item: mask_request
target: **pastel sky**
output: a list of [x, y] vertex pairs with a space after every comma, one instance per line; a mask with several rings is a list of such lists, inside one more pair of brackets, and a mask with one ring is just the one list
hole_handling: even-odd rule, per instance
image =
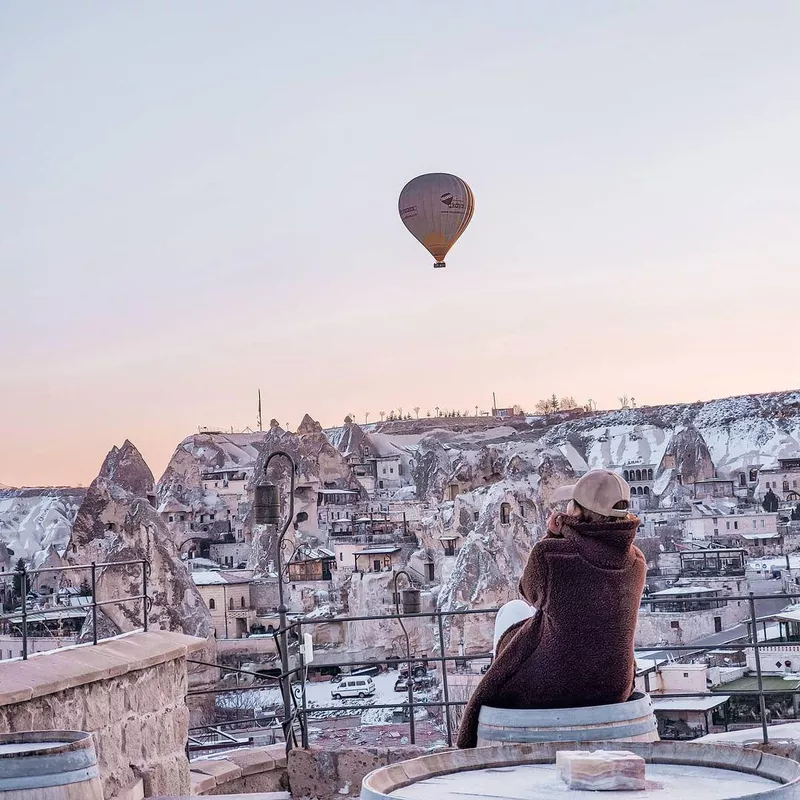
[[[0, 482], [11, 485], [89, 483], [110, 446], [130, 437], [159, 476], [178, 441], [201, 426], [255, 426], [257, 387], [263, 391], [264, 415], [295, 426], [306, 411], [326, 425], [392, 408], [490, 407], [493, 390], [500, 404], [529, 406], [552, 391], [612, 408], [622, 392], [650, 404], [790, 388], [798, 382], [800, 269], [800, 4], [794, 0], [671, 0], [667, 3], [509, 0], [312, 1], [6, 0], [0, 4], [0, 344]], [[473, 222], [440, 271], [398, 220], [396, 199], [407, 179], [429, 171], [451, 171], [469, 182], [477, 199]]]

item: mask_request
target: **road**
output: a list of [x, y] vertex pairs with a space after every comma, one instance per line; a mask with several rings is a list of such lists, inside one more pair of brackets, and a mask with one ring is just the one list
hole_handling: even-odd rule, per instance
[[[698, 650], [709, 647], [721, 646], [748, 636], [747, 624], [743, 623], [717, 633], [711, 634], [686, 643], [686, 645], [697, 645]], [[786, 597], [771, 599], [755, 600], [756, 617], [762, 617], [774, 614], [786, 607], [790, 602]], [[776, 594], [781, 592], [781, 581], [769, 580], [751, 582], [750, 589], [756, 595]], [[678, 658], [688, 655], [689, 651], [680, 651], [672, 650], [668, 649], [648, 651], [647, 659]]]

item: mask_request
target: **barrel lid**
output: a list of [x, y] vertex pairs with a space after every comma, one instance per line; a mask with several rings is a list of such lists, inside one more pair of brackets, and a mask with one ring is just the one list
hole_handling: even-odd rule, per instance
[[24, 755], [54, 754], [73, 751], [91, 746], [91, 733], [76, 731], [29, 731], [4, 734], [0, 734], [0, 758], [17, 757]]

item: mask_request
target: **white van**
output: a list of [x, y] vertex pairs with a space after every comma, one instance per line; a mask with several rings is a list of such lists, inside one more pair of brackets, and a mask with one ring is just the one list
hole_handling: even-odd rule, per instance
[[357, 677], [345, 677], [336, 685], [331, 690], [331, 697], [334, 699], [341, 699], [347, 697], [354, 697], [363, 698], [374, 695], [376, 690], [375, 685], [371, 677], [367, 676], [359, 676]]

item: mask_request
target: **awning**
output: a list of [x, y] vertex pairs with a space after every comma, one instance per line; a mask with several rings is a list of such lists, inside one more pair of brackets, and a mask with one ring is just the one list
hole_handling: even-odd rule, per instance
[[651, 696], [654, 712], [665, 711], [708, 711], [726, 703], [730, 698], [730, 696], [724, 695], [714, 695], [709, 697], [666, 698], [660, 699], [655, 696]]

